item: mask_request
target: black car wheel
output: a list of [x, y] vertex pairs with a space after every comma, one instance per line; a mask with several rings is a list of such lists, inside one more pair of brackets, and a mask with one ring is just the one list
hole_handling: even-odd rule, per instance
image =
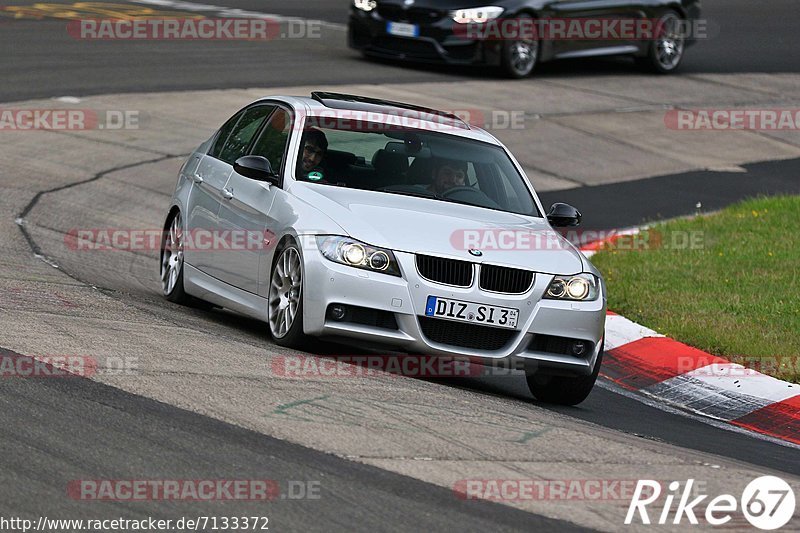
[[564, 405], [576, 405], [585, 400], [593, 388], [598, 376], [602, 361], [604, 346], [602, 344], [596, 361], [594, 371], [589, 376], [575, 377], [549, 376], [533, 372], [526, 374], [529, 389], [537, 400], [548, 403]]
[[[512, 78], [524, 78], [531, 74], [537, 64], [539, 55], [539, 42], [535, 35], [530, 39], [509, 40], [503, 43], [501, 61], [501, 65], [505, 74]], [[531, 19], [532, 17], [526, 14], [522, 14], [517, 17], [519, 19]], [[532, 27], [532, 25], [524, 25], [520, 22], [519, 27]]]
[[637, 58], [637, 62], [648, 71], [664, 74], [674, 72], [679, 66], [683, 58], [685, 47], [685, 39], [682, 28], [682, 20], [676, 12], [668, 12], [659, 19], [656, 25], [653, 39], [649, 46], [647, 57]]

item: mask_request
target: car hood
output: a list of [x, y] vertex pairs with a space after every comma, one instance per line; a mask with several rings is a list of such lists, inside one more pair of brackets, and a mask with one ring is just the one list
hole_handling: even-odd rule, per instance
[[[372, 245], [410, 253], [422, 253], [527, 269], [539, 272], [557, 274], [573, 274], [583, 271], [582, 255], [542, 219], [465, 205], [408, 196], [295, 182], [291, 190], [295, 197], [323, 212], [346, 231], [349, 236]], [[481, 254], [478, 258], [470, 253], [470, 248], [480, 250]]]

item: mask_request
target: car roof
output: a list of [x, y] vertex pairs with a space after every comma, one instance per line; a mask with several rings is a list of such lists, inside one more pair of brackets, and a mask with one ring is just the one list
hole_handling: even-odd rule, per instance
[[302, 109], [306, 116], [319, 117], [345, 117], [352, 120], [374, 123], [385, 123], [406, 127], [439, 132], [482, 141], [497, 145], [502, 145], [495, 137], [481, 128], [467, 123], [456, 115], [448, 112], [411, 104], [349, 94], [325, 92], [313, 92], [311, 97], [299, 96], [272, 96], [263, 98], [263, 100], [281, 100], [298, 111]]

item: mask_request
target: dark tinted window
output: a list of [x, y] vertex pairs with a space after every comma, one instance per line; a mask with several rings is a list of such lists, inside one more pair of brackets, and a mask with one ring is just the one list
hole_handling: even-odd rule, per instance
[[218, 159], [221, 151], [231, 132], [241, 118], [244, 111], [240, 111], [231, 118], [220, 128], [213, 145], [208, 154]]
[[282, 108], [278, 108], [271, 117], [254, 146], [252, 154], [266, 157], [270, 162], [272, 169], [276, 172], [280, 172], [291, 127], [291, 118], [288, 112]]
[[250, 108], [245, 110], [238, 122], [229, 135], [221, 151], [217, 157], [222, 160], [230, 164], [234, 164], [235, 160], [244, 155], [250, 143], [258, 131], [261, 125], [265, 119], [274, 108], [275, 106], [263, 105]]

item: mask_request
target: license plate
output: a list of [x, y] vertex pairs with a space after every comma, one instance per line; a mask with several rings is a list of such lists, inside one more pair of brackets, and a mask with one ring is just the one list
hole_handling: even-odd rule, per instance
[[387, 32], [392, 35], [407, 37], [419, 37], [419, 26], [413, 24], [394, 22], [387, 22]]
[[425, 315], [431, 317], [512, 329], [516, 328], [519, 315], [518, 309], [476, 303], [444, 298], [429, 296], [427, 300]]

